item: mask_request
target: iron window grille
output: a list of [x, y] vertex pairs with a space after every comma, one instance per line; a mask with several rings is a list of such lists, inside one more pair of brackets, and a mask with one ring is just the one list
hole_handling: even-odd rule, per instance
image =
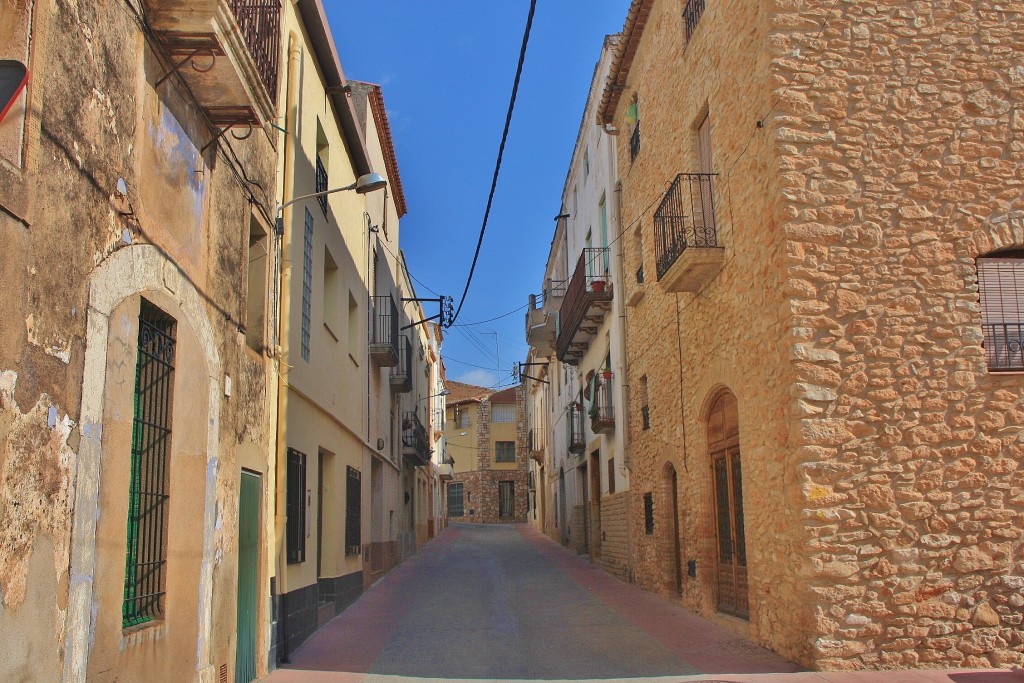
[[310, 343], [313, 255], [313, 217], [306, 208], [304, 226], [302, 296], [301, 309], [301, 330], [300, 347], [301, 357], [308, 363], [310, 359]]
[[499, 516], [505, 518], [514, 516], [514, 481], [499, 481]]
[[495, 461], [509, 463], [515, 462], [515, 442], [511, 441], [496, 441], [495, 446], [496, 454]]
[[514, 423], [517, 419], [517, 410], [515, 404], [492, 404], [491, 409], [491, 420], [495, 423]]
[[306, 520], [306, 507], [305, 503], [306, 481], [306, 471], [307, 455], [292, 448], [287, 448], [287, 460], [286, 527], [287, 561], [290, 565], [305, 562]]
[[173, 400], [176, 340], [176, 320], [143, 298], [140, 307], [128, 505], [126, 565], [122, 612], [122, 626], [126, 628], [150, 622], [163, 616], [165, 589], [164, 571], [167, 563], [166, 533], [168, 518], [169, 464]]
[[[317, 155], [315, 162], [315, 192], [326, 192], [328, 189], [328, 177], [327, 172], [319, 155]], [[325, 215], [327, 214], [328, 196], [325, 194], [317, 197], [319, 203]]]
[[691, 40], [694, 32], [700, 20], [705, 8], [706, 0], [688, 0], [683, 11], [683, 16], [686, 32], [686, 37], [687, 41]]
[[350, 466], [346, 466], [346, 511], [345, 534], [345, 556], [356, 556], [360, 554], [361, 546], [361, 472]]
[[461, 483], [450, 483], [448, 486], [448, 513], [449, 517], [460, 517], [464, 516], [464, 485]]
[[644, 507], [645, 533], [651, 536], [654, 532], [654, 508], [653, 493], [649, 492], [643, 495]]
[[982, 313], [983, 343], [988, 371], [993, 372], [1018, 371], [1024, 370], [1024, 250], [982, 257], [977, 260], [978, 286]]

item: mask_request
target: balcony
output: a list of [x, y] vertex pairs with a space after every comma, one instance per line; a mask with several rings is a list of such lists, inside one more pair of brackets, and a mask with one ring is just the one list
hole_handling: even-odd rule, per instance
[[174, 65], [157, 85], [174, 71], [180, 75], [214, 125], [226, 128], [235, 126], [256, 125], [275, 119], [280, 43], [280, 2], [276, 0], [194, 0], [184, 4], [181, 0], [143, 0], [148, 22]]
[[370, 333], [369, 352], [371, 359], [383, 367], [393, 367], [399, 364], [399, 325], [398, 310], [393, 298], [389, 295], [371, 296], [370, 323]]
[[983, 343], [989, 372], [1024, 371], [1024, 323], [991, 323], [982, 325], [984, 337]]
[[531, 428], [528, 433], [527, 441], [529, 457], [542, 465], [544, 461], [545, 452], [543, 436], [542, 432], [538, 429]]
[[582, 454], [586, 449], [582, 415], [582, 406], [578, 403], [574, 402], [567, 407], [566, 412], [567, 438], [567, 444], [569, 452], [576, 454]]
[[437, 466], [439, 478], [443, 481], [451, 481], [454, 477], [454, 459], [445, 452]]
[[557, 323], [558, 311], [565, 294], [566, 282], [562, 280], [548, 280], [543, 292], [539, 295], [530, 295], [528, 311], [526, 315], [526, 334], [527, 344], [535, 349], [538, 356], [547, 356], [554, 352], [557, 330]]
[[609, 433], [614, 431], [615, 423], [612, 394], [612, 371], [600, 371], [595, 377], [592, 389], [591, 405], [589, 412], [591, 430], [596, 433]]
[[613, 297], [612, 284], [609, 277], [610, 267], [610, 250], [606, 247], [583, 249], [559, 310], [559, 326], [556, 347], [556, 354], [559, 360], [575, 366], [585, 354], [605, 317], [609, 314]]
[[413, 466], [424, 466], [430, 463], [431, 456], [430, 445], [426, 430], [420, 421], [418, 415], [414, 412], [407, 412], [403, 414], [402, 425], [402, 454]]
[[654, 215], [656, 259], [658, 279], [669, 292], [697, 292], [721, 270], [724, 259], [724, 250], [718, 244], [713, 185], [714, 174], [702, 173], [684, 173], [677, 176]]
[[412, 391], [412, 345], [408, 335], [399, 335], [399, 361], [392, 371], [390, 377], [390, 386], [395, 393], [406, 393]]

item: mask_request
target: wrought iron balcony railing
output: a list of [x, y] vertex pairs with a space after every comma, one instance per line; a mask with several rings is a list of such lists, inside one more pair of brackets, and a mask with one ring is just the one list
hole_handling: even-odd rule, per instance
[[589, 345], [590, 341], [597, 332], [597, 323], [603, 320], [610, 308], [613, 294], [610, 278], [610, 248], [583, 248], [559, 310], [559, 328], [557, 333], [556, 354], [559, 360], [572, 364], [577, 363]]
[[600, 372], [595, 376], [592, 388], [591, 405], [589, 411], [592, 432], [603, 433], [614, 430], [615, 423], [614, 410], [611, 387], [612, 383], [612, 373], [609, 369]]
[[677, 176], [655, 213], [654, 221], [657, 274], [660, 281], [687, 248], [718, 248], [718, 242], [714, 202], [713, 179], [716, 174], [704, 173], [682, 173]]
[[396, 393], [405, 393], [412, 390], [412, 344], [408, 336], [404, 334], [399, 334], [399, 358], [398, 363], [393, 369], [390, 376], [390, 385]]
[[688, 0], [683, 11], [683, 17], [686, 30], [687, 40], [691, 39], [695, 29], [705, 9], [706, 0]]
[[402, 422], [402, 438], [403, 454], [414, 464], [420, 466], [426, 465], [430, 461], [431, 453], [430, 444], [426, 430], [415, 412], [404, 412]]
[[990, 371], [1024, 371], [1024, 323], [990, 323], [983, 325], [984, 345], [987, 366]]
[[399, 321], [397, 307], [393, 298], [389, 295], [380, 295], [371, 297], [370, 320], [370, 339], [369, 350], [371, 357], [382, 366], [393, 367], [399, 363]]
[[[328, 188], [328, 175], [321, 159], [318, 154], [315, 161], [315, 192], [325, 192]], [[323, 212], [326, 216], [328, 199], [327, 195], [321, 195], [317, 197]]]
[[577, 402], [573, 402], [566, 408], [567, 444], [569, 452], [577, 454], [584, 452], [586, 448], [582, 414], [582, 405]]
[[231, 8], [263, 83], [272, 100], [276, 101], [280, 46], [280, 22], [281, 6], [279, 0], [229, 0]]

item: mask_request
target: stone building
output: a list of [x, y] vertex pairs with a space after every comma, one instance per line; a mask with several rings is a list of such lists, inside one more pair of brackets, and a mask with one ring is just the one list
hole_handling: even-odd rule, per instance
[[445, 441], [454, 461], [452, 479], [446, 484], [448, 522], [497, 523], [526, 523], [529, 503], [525, 411], [525, 395], [521, 385], [496, 392], [487, 388], [451, 381], [447, 381], [449, 391], [445, 430]]
[[277, 381], [271, 356], [276, 344], [276, 303], [270, 293], [274, 260], [274, 189], [278, 53], [264, 49], [280, 28], [278, 7], [235, 15], [228, 3], [198, 5], [187, 16], [161, 0], [115, 5], [87, 0], [71, 8], [48, 0], [5, 3], [0, 11], [1, 55], [26, 61], [31, 81], [0, 129], [0, 231], [4, 245], [0, 362], [0, 638], [6, 644], [0, 667], [2, 680], [62, 681], [102, 680], [114, 671], [123, 680], [180, 681], [248, 680], [266, 673], [270, 634], [274, 478], [272, 442]]
[[535, 476], [546, 500], [557, 501], [546, 510], [542, 529], [552, 537], [569, 545], [575, 552], [588, 554], [595, 563], [627, 579], [630, 575], [629, 548], [630, 484], [627, 454], [624, 310], [621, 241], [613, 239], [619, 233], [617, 140], [594, 121], [620, 35], [606, 36], [595, 70], [566, 179], [540, 297], [532, 295], [526, 318], [526, 339], [531, 348], [523, 386], [528, 393], [529, 449], [536, 462]]
[[1024, 660], [1021, 604], [1024, 425], [1021, 336], [1024, 229], [1024, 15], [1003, 3], [975, 0], [960, 3], [716, 2], [633, 0], [596, 121], [617, 132], [624, 272], [647, 274], [626, 282], [632, 471], [633, 564], [637, 582], [810, 667], [830, 669], [1020, 665]]

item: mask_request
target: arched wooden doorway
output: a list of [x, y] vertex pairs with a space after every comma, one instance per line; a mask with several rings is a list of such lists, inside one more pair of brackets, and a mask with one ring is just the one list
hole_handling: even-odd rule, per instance
[[707, 438], [712, 474], [716, 534], [717, 610], [744, 618], [749, 618], [749, 603], [743, 515], [742, 481], [737, 400], [731, 392], [723, 391], [713, 402], [707, 419]]

